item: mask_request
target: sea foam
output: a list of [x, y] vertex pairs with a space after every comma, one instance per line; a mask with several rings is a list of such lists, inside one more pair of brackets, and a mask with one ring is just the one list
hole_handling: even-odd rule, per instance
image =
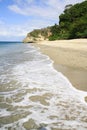
[[[29, 129], [33, 130], [37, 130], [41, 128], [45, 128], [46, 130], [65, 129], [75, 130], [79, 129], [82, 130], [86, 130], [87, 128], [87, 105], [84, 100], [84, 97], [87, 96], [87, 92], [80, 91], [75, 89], [67, 78], [61, 73], [57, 71], [53, 68], [53, 61], [47, 56], [40, 53], [39, 49], [37, 49], [33, 46], [29, 45], [26, 45], [25, 50], [23, 54], [25, 58], [21, 63], [17, 62], [17, 64], [11, 68], [11, 75], [10, 80], [14, 81], [12, 85], [14, 89], [12, 91], [8, 92], [2, 92], [0, 93], [2, 97], [2, 102], [7, 102], [10, 106], [3, 110], [1, 114], [1, 117], [5, 118], [5, 120], [9, 118], [9, 117], [13, 119], [13, 122], [9, 119], [8, 123], [4, 124], [4, 122], [1, 126], [1, 130], [5, 130], [9, 128], [18, 130], [19, 129], [24, 130]], [[2, 116], [4, 111], [5, 113], [6, 111], [6, 115]]]

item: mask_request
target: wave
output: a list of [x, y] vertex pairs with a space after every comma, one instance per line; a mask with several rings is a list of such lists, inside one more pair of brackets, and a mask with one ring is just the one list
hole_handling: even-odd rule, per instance
[[[12, 88], [13, 90], [4, 93], [0, 93], [3, 97], [2, 102], [3, 102], [7, 101], [7, 105], [6, 109], [1, 109], [1, 113], [0, 116], [1, 116], [3, 120], [1, 129], [11, 128], [24, 130], [29, 129], [35, 129], [37, 130], [41, 128], [48, 130], [63, 129], [72, 129], [70, 130], [79, 129], [86, 130], [87, 128], [87, 105], [84, 100], [84, 98], [87, 94], [87, 92], [79, 91], [75, 89], [67, 78], [61, 73], [57, 71], [53, 68], [53, 61], [47, 56], [40, 53], [39, 50], [34, 47], [30, 45], [27, 45], [29, 50], [25, 49], [24, 54], [23, 52], [24, 57], [26, 57], [23, 62], [17, 64], [12, 68], [11, 73]], [[1, 114], [5, 111], [6, 115]], [[4, 121], [7, 119], [7, 122]], [[14, 124], [13, 126], [13, 122], [14, 120]]]

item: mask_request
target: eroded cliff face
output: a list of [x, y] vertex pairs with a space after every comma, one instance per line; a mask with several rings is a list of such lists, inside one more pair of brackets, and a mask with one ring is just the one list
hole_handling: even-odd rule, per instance
[[28, 36], [28, 34], [25, 39], [22, 41], [25, 43], [34, 42], [34, 38], [32, 36]]
[[30, 36], [32, 35], [27, 35], [27, 36], [23, 41], [24, 43], [28, 43], [33, 42], [34, 43], [39, 41], [48, 40], [47, 37], [45, 40], [45, 37], [40, 35], [41, 36], [36, 37]]
[[38, 29], [31, 31], [33, 32], [28, 33], [26, 37], [23, 41], [24, 43], [28, 43], [33, 42], [33, 43], [45, 40], [48, 40], [50, 35], [51, 35], [51, 31], [49, 30], [51, 30], [49, 26], [48, 28]]

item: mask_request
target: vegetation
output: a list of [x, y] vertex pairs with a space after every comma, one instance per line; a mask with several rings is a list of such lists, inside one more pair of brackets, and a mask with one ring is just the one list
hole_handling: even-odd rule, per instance
[[81, 38], [87, 38], [87, 1], [84, 1], [84, 2], [73, 5], [68, 5], [66, 6], [64, 11], [63, 14], [62, 13], [59, 17], [59, 25], [56, 25], [56, 24], [53, 26], [51, 28], [52, 35], [49, 38], [49, 40], [65, 39]]
[[29, 36], [36, 38], [40, 38], [38, 37], [43, 36], [45, 39], [49, 37], [49, 32], [51, 31], [50, 28], [51, 27], [46, 27], [48, 28], [36, 29], [32, 31], [33, 32], [28, 33], [28, 37]]
[[84, 2], [73, 5], [69, 4], [71, 5], [66, 5], [64, 12], [59, 16], [59, 25], [56, 24], [53, 26], [41, 29], [38, 29], [34, 30], [28, 34], [28, 37], [30, 37], [30, 36], [34, 38], [35, 39], [40, 38], [42, 35], [44, 38], [45, 39], [53, 40], [64, 39], [68, 39], [83, 38], [87, 38], [87, 0], [85, 1]]

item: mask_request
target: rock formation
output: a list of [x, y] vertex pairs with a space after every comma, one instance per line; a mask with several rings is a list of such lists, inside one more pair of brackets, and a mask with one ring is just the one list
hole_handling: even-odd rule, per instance
[[48, 39], [51, 34], [51, 33], [50, 29], [51, 31], [50, 27], [46, 27], [48, 28], [38, 29], [36, 29], [31, 32], [27, 34], [26, 38], [22, 41], [25, 43], [27, 43], [34, 42], [32, 43], [45, 40], [49, 40]]

